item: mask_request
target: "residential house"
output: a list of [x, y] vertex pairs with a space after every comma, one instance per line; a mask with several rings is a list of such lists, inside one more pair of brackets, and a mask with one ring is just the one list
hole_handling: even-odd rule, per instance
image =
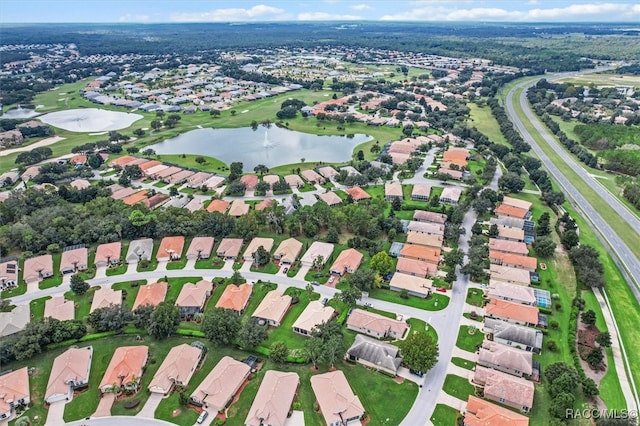
[[316, 184], [323, 184], [325, 183], [325, 179], [323, 177], [313, 170], [304, 170], [300, 173], [304, 179], [311, 184], [315, 185]]
[[157, 282], [141, 286], [140, 286], [131, 310], [135, 310], [141, 306], [147, 305], [155, 307], [165, 300], [168, 288], [168, 284], [165, 282]]
[[278, 175], [270, 174], [271, 175], [267, 175], [263, 176], [262, 180], [269, 185], [269, 186], [272, 190], [274, 184], [278, 183], [280, 181], [280, 177]]
[[326, 166], [318, 168], [318, 173], [326, 179], [328, 180], [332, 180], [337, 176], [340, 174], [332, 167], [330, 166]]
[[413, 221], [423, 222], [427, 222], [439, 224], [444, 225], [447, 220], [447, 215], [423, 210], [415, 210], [413, 217]]
[[93, 346], [79, 348], [70, 348], [54, 359], [44, 397], [46, 403], [50, 404], [60, 401], [69, 401], [73, 398], [73, 393], [76, 389], [88, 386], [93, 352]]
[[224, 259], [225, 261], [230, 260], [236, 260], [239, 254], [243, 244], [243, 240], [238, 238], [225, 238], [221, 240], [220, 244], [217, 249], [217, 256]]
[[516, 228], [510, 228], [499, 226], [498, 231], [497, 240], [503, 240], [509, 242], [518, 242], [524, 244], [526, 234], [525, 230]]
[[273, 254], [273, 259], [278, 260], [280, 265], [289, 266], [293, 264], [297, 259], [301, 252], [303, 245], [302, 243], [294, 238], [290, 238], [281, 242], [280, 244]]
[[194, 237], [191, 242], [187, 250], [186, 255], [187, 260], [195, 260], [208, 259], [212, 251], [214, 243], [214, 237]]
[[256, 211], [262, 211], [274, 205], [275, 205], [275, 201], [272, 199], [265, 199], [260, 202], [261, 203], [255, 204], [255, 206], [254, 207]]
[[42, 280], [53, 276], [53, 259], [50, 254], [46, 254], [40, 256], [29, 258], [24, 261], [23, 274], [23, 279], [26, 283], [43, 281]]
[[183, 207], [187, 210], [193, 213], [193, 212], [204, 209], [204, 203], [202, 199], [196, 198], [192, 198], [194, 199], [189, 200]]
[[72, 246], [64, 249], [61, 256], [60, 271], [63, 274], [68, 274], [86, 270], [88, 261], [88, 249], [85, 247]]
[[530, 305], [535, 306], [537, 303], [533, 288], [497, 281], [492, 281], [489, 285], [487, 292], [488, 297], [526, 305]]
[[409, 328], [406, 322], [393, 319], [375, 313], [360, 309], [354, 309], [348, 317], [346, 323], [348, 329], [380, 339], [385, 338], [402, 339]]
[[389, 284], [391, 290], [401, 292], [405, 290], [408, 294], [419, 297], [424, 298], [428, 297], [433, 286], [432, 280], [415, 276], [408, 275], [403, 273], [396, 272], [391, 279]]
[[535, 272], [537, 268], [537, 259], [533, 257], [517, 255], [515, 254], [499, 252], [490, 250], [489, 255], [491, 263], [522, 269], [526, 270], [530, 272]]
[[300, 381], [299, 376], [293, 372], [282, 372], [274, 370], [269, 370], [265, 374], [250, 409], [244, 424], [247, 426], [283, 426], [287, 423], [288, 415], [296, 395]]
[[524, 242], [512, 241], [503, 239], [489, 238], [489, 249], [494, 251], [506, 253], [511, 253], [526, 256], [530, 253], [527, 246]]
[[97, 247], [94, 262], [95, 267], [104, 267], [113, 264], [119, 263], [120, 259], [122, 245], [120, 241], [115, 242], [102, 244]]
[[162, 193], [156, 193], [156, 194], [142, 200], [143, 204], [148, 208], [150, 209], [154, 209], [158, 207], [171, 198], [167, 195]]
[[491, 341], [505, 345], [531, 352], [538, 353], [542, 350], [543, 335], [541, 331], [537, 329], [518, 325], [510, 323], [497, 319], [485, 318], [483, 328], [484, 332]]
[[498, 402], [526, 413], [532, 408], [534, 397], [534, 385], [531, 381], [495, 370], [480, 366], [476, 366], [472, 383], [483, 387], [483, 396], [487, 399]]
[[125, 259], [128, 264], [137, 264], [141, 260], [145, 260], [150, 261], [151, 259], [154, 244], [153, 239], [149, 238], [144, 239], [140, 239], [131, 241], [128, 248], [127, 254]]
[[254, 312], [251, 317], [259, 321], [263, 321], [268, 325], [274, 327], [279, 327], [292, 302], [291, 296], [283, 294], [283, 293], [277, 290], [272, 290], [267, 293]]
[[76, 179], [70, 182], [70, 186], [77, 190], [83, 190], [88, 188], [91, 187], [91, 183], [88, 180], [84, 179]]
[[191, 395], [191, 400], [195, 403], [209, 410], [213, 413], [223, 411], [233, 399], [247, 379], [250, 373], [251, 368], [248, 364], [235, 360], [228, 356], [224, 356], [216, 365], [206, 377], [196, 388]]
[[470, 153], [467, 149], [463, 148], [455, 147], [451, 147], [445, 151], [443, 155], [442, 161], [452, 163], [457, 165], [460, 167], [466, 167], [468, 163], [467, 161], [470, 157]]
[[245, 249], [243, 257], [245, 261], [254, 261], [254, 256], [259, 247], [263, 246], [263, 249], [270, 253], [273, 247], [274, 242], [275, 241], [271, 238], [254, 237], [251, 241], [247, 246], [247, 248]]
[[225, 178], [221, 176], [214, 175], [209, 178], [204, 184], [209, 190], [213, 190], [219, 187], [225, 180]]
[[34, 178], [40, 174], [40, 166], [35, 165], [37, 166], [32, 166], [27, 168], [23, 174], [22, 173], [21, 178], [25, 183]]
[[248, 214], [250, 209], [250, 205], [245, 203], [243, 199], [235, 199], [232, 203], [228, 211], [228, 216], [239, 217]]
[[399, 257], [397, 261], [396, 268], [396, 272], [409, 275], [416, 277], [425, 278], [428, 276], [433, 276], [437, 273], [438, 267], [436, 264], [430, 263], [424, 261], [406, 258], [404, 257]]
[[430, 222], [425, 222], [409, 221], [407, 227], [407, 232], [414, 232], [433, 235], [438, 235], [443, 236], [445, 227], [443, 224], [434, 223]]
[[371, 197], [367, 192], [360, 187], [358, 186], [352, 186], [354, 187], [344, 189], [345, 192], [350, 196], [351, 196], [352, 200], [356, 202], [367, 199], [370, 199]]
[[259, 181], [259, 179], [257, 175], [245, 175], [241, 176], [240, 181], [244, 184], [246, 189], [251, 191], [255, 190], [255, 188]]
[[462, 193], [462, 189], [458, 187], [447, 186], [443, 190], [440, 196], [440, 203], [447, 203], [456, 205], [459, 201]]
[[135, 204], [140, 203], [147, 199], [147, 192], [146, 190], [142, 190], [134, 193], [122, 199], [122, 200], [125, 204], [130, 206]]
[[118, 347], [115, 351], [100, 383], [99, 388], [102, 393], [108, 392], [114, 388], [127, 389], [136, 391], [140, 383], [148, 357], [148, 346], [140, 345], [142, 346], [128, 346]]
[[529, 418], [523, 415], [471, 395], [469, 395], [464, 416], [464, 425], [467, 426], [529, 426]]
[[50, 298], [45, 301], [44, 318], [53, 318], [61, 321], [74, 320], [75, 302], [68, 300], [62, 295], [58, 295]]
[[253, 288], [249, 283], [245, 283], [238, 285], [230, 284], [226, 286], [223, 293], [215, 306], [216, 308], [232, 310], [237, 312], [239, 315], [243, 313], [250, 299]]
[[504, 196], [503, 199], [502, 204], [505, 205], [509, 206], [523, 209], [528, 211], [532, 208], [532, 203], [527, 201], [507, 196]]
[[200, 171], [194, 174], [187, 178], [187, 186], [191, 188], [199, 188], [203, 186], [207, 180], [211, 178], [213, 175], [209, 173]]
[[286, 183], [291, 187], [293, 187], [300, 188], [304, 186], [304, 182], [300, 177], [300, 176], [296, 174], [292, 174], [290, 175], [286, 175], [284, 178]]
[[402, 358], [399, 354], [399, 347], [386, 343], [358, 334], [350, 348], [346, 351], [345, 358], [351, 361], [359, 363], [365, 366], [388, 374], [395, 377], [402, 362]]
[[175, 166], [169, 166], [162, 169], [163, 170], [156, 171], [152, 174], [153, 178], [164, 181], [171, 177], [172, 176], [183, 171], [183, 169], [179, 167]]
[[481, 366], [501, 371], [515, 376], [522, 377], [523, 375], [530, 376], [533, 374], [533, 363], [532, 352], [523, 351], [509, 346], [502, 345], [498, 343], [485, 340], [479, 350], [478, 355], [477, 364]]
[[170, 237], [164, 237], [161, 241], [160, 245], [157, 252], [156, 259], [158, 261], [171, 261], [178, 260], [181, 258], [185, 240], [184, 236], [174, 236]]
[[444, 243], [443, 240], [443, 235], [435, 234], [427, 234], [413, 231], [409, 231], [407, 234], [406, 244], [430, 247], [438, 249], [442, 248]]
[[322, 193], [318, 195], [318, 198], [322, 201], [323, 201], [331, 207], [338, 205], [342, 203], [342, 199], [334, 192], [330, 191], [328, 192]]
[[530, 211], [527, 209], [511, 206], [503, 203], [499, 205], [499, 206], [495, 208], [494, 213], [499, 217], [503, 217], [503, 216], [526, 220], [531, 217]]
[[507, 282], [508, 283], [526, 286], [529, 286], [531, 282], [530, 272], [526, 270], [522, 269], [499, 265], [491, 264], [490, 267], [490, 274], [491, 280]]
[[353, 273], [359, 267], [363, 260], [364, 256], [360, 252], [353, 248], [349, 248], [344, 250], [339, 254], [334, 262], [330, 268], [330, 273], [336, 275], [342, 276], [345, 273]]
[[[539, 322], [539, 309], [534, 306], [525, 305], [495, 298], [492, 298], [485, 307], [486, 317], [493, 318], [516, 324], [528, 326], [536, 326]], [[524, 289], [525, 287], [519, 287]]]
[[26, 406], [31, 402], [30, 397], [29, 376], [28, 367], [24, 367], [0, 376], [0, 421], [7, 423], [8, 419], [11, 418], [14, 411], [19, 406]]
[[302, 266], [313, 266], [315, 263], [320, 262], [322, 267], [327, 262], [333, 253], [334, 245], [332, 244], [318, 241], [314, 241], [305, 253], [301, 259]]
[[[411, 195], [411, 200], [416, 201], [429, 201], [429, 198], [431, 190], [431, 186], [424, 184], [414, 184]], [[419, 212], [420, 210], [415, 211]], [[415, 219], [415, 214], [414, 217]]]
[[188, 180], [191, 176], [195, 175], [195, 172], [188, 170], [182, 170], [165, 179], [169, 184], [176, 185], [180, 185]]
[[310, 378], [311, 385], [321, 412], [325, 420], [326, 426], [339, 426], [348, 425], [349, 423], [360, 424], [360, 418], [364, 415], [365, 411], [360, 399], [354, 394], [343, 372], [338, 370], [322, 374], [314, 375]]
[[210, 297], [213, 290], [213, 283], [206, 280], [201, 280], [194, 284], [192, 283], [185, 283], [181, 289], [175, 304], [179, 309], [181, 318], [191, 319], [196, 313], [203, 313], [208, 297]]
[[225, 213], [231, 204], [230, 202], [224, 200], [218, 199], [213, 199], [207, 207], [206, 210], [211, 213], [213, 212], [224, 213]]
[[0, 312], [0, 338], [14, 334], [22, 331], [31, 320], [29, 303], [15, 306], [11, 311], [5, 312]]
[[8, 289], [14, 287], [18, 285], [18, 264], [17, 260], [7, 260], [0, 263], [0, 289], [3, 290]]
[[171, 348], [169, 352], [153, 377], [148, 387], [150, 392], [162, 394], [166, 396], [173, 390], [174, 386], [186, 387], [199, 364], [204, 352], [198, 347], [190, 345], [185, 343]]
[[293, 331], [306, 336], [310, 336], [314, 328], [329, 321], [333, 318], [335, 311], [332, 307], [323, 305], [320, 301], [315, 300], [310, 302], [293, 324]]
[[412, 244], [405, 244], [400, 253], [400, 257], [422, 261], [433, 264], [438, 265], [440, 261], [441, 250], [437, 248], [430, 247]]
[[0, 148], [4, 148], [9, 146], [20, 145], [24, 142], [24, 137], [20, 131], [16, 129], [8, 130], [9, 131], [0, 132]]
[[122, 302], [122, 290], [114, 290], [109, 287], [99, 287], [94, 293], [91, 307], [89, 312], [94, 312], [96, 309], [108, 307], [112, 305], [120, 305]]
[[493, 216], [490, 220], [490, 224], [495, 225], [499, 227], [513, 228], [520, 229], [524, 229], [525, 225], [525, 220], [507, 216], [502, 216], [494, 219]]
[[397, 182], [391, 182], [389, 183], [385, 183], [384, 189], [385, 199], [386, 200], [391, 202], [395, 199], [403, 200], [403, 192], [402, 185]]

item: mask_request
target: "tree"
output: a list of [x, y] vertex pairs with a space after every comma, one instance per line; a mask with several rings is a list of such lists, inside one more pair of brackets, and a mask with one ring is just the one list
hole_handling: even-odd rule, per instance
[[600, 346], [605, 347], [610, 347], [612, 343], [612, 341], [611, 336], [609, 332], [601, 332], [596, 338], [595, 340]]
[[206, 163], [206, 159], [202, 156], [196, 156], [194, 160], [195, 162], [201, 165], [205, 163]]
[[257, 346], [261, 343], [268, 338], [267, 329], [266, 325], [260, 325], [256, 320], [250, 320], [246, 321], [240, 330], [237, 337], [240, 345], [243, 349], [247, 350], [253, 348]]
[[339, 295], [340, 300], [344, 303], [349, 306], [354, 306], [357, 302], [362, 296], [362, 291], [358, 288], [352, 285], [349, 286], [349, 287], [341, 291]]
[[582, 388], [583, 394], [587, 397], [591, 398], [592, 397], [596, 396], [599, 394], [599, 390], [597, 385], [593, 379], [589, 378], [588, 378], [584, 380], [583, 379]]
[[162, 129], [162, 122], [159, 120], [152, 120], [150, 124], [152, 128], [156, 131], [158, 131], [161, 127]]
[[322, 255], [319, 255], [315, 257], [312, 264], [312, 268], [316, 270], [321, 270], [324, 264], [325, 259], [324, 258]]
[[79, 274], [74, 274], [71, 278], [70, 283], [70, 287], [73, 292], [78, 295], [82, 295], [86, 293], [90, 286]]
[[218, 345], [228, 345], [235, 339], [239, 331], [242, 326], [240, 316], [235, 312], [230, 310], [215, 308], [212, 313], [204, 315], [201, 330], [209, 340]]
[[546, 258], [550, 258], [554, 256], [556, 245], [552, 238], [548, 236], [537, 237], [532, 244], [532, 246], [535, 251], [537, 256]]
[[585, 359], [589, 364], [590, 366], [595, 368], [596, 367], [603, 361], [604, 357], [603, 351], [601, 347], [597, 347], [593, 349], [586, 355]]
[[306, 357], [313, 365], [314, 369], [317, 369], [317, 365], [321, 358], [323, 344], [322, 340], [318, 337], [311, 337], [304, 342], [303, 352]]
[[370, 269], [364, 269], [360, 268], [353, 273], [349, 278], [351, 285], [356, 287], [363, 291], [369, 291], [373, 286], [374, 281], [376, 273]]
[[426, 332], [421, 331], [413, 333], [400, 343], [400, 348], [404, 359], [404, 363], [408, 368], [425, 373], [435, 366], [438, 359], [439, 351], [437, 342]]
[[578, 384], [574, 377], [570, 372], [565, 372], [554, 380], [549, 386], [549, 392], [553, 398], [554, 397], [563, 393], [568, 393], [570, 394], [574, 392]]
[[391, 205], [393, 210], [396, 211], [397, 211], [401, 210], [402, 206], [402, 202], [399, 197], [395, 197], [392, 201]]
[[231, 277], [232, 284], [240, 284], [245, 282], [245, 280], [242, 276], [239, 271], [235, 270]]
[[261, 175], [259, 176], [261, 176], [265, 173], [267, 173], [269, 172], [269, 168], [266, 166], [262, 164], [260, 164], [254, 167], [254, 172]]
[[586, 310], [588, 311], [584, 311], [581, 315], [581, 319], [584, 324], [589, 325], [595, 325], [596, 319], [596, 313], [592, 310]]
[[174, 197], [178, 195], [179, 193], [177, 188], [175, 187], [177, 186], [171, 186], [171, 188], [169, 190], [169, 195], [172, 197]]
[[232, 162], [229, 167], [230, 173], [239, 177], [243, 174], [243, 163], [241, 162]]
[[147, 330], [150, 335], [157, 339], [163, 339], [172, 335], [177, 329], [180, 322], [180, 317], [179, 308], [174, 304], [165, 302], [161, 302], [151, 314], [149, 324]]
[[380, 251], [373, 256], [370, 261], [370, 268], [379, 274], [383, 276], [388, 274], [393, 271], [393, 259], [388, 255], [386, 251]]
[[137, 307], [132, 313], [132, 319], [134, 327], [141, 329], [146, 329], [149, 325], [154, 308], [152, 305], [145, 304]]
[[336, 362], [337, 361], [343, 358], [346, 351], [342, 334], [338, 335], [332, 335], [327, 341], [323, 343], [321, 359], [328, 364], [333, 368]]
[[539, 218], [537, 223], [536, 232], [538, 236], [545, 236], [550, 234], [550, 215], [548, 212], [544, 212]]
[[575, 230], [570, 229], [562, 233], [560, 239], [562, 244], [565, 248], [565, 249], [569, 250], [579, 244], [579, 237]]
[[556, 396], [551, 402], [549, 408], [549, 412], [553, 417], [561, 419], [565, 419], [566, 417], [567, 410], [572, 409], [575, 402], [575, 398], [572, 394], [568, 393], [563, 393]]
[[287, 360], [289, 354], [289, 350], [285, 342], [281, 341], [276, 341], [271, 345], [270, 350], [270, 355], [269, 353], [271, 359], [275, 364], [280, 365], [284, 364]]
[[489, 228], [488, 235], [491, 238], [496, 238], [499, 234], [498, 226], [496, 224], [492, 224]]
[[566, 373], [570, 376], [575, 384], [574, 389], [580, 381], [580, 377], [574, 367], [571, 366], [563, 362], [556, 362], [556, 363], [549, 365], [544, 372], [545, 376], [550, 383], [552, 383], [561, 376]]
[[90, 313], [87, 322], [93, 327], [96, 332], [116, 331], [120, 332], [131, 318], [131, 313], [125, 308], [123, 304], [119, 304], [117, 305], [111, 305], [107, 307], [99, 308]]
[[458, 265], [462, 265], [464, 257], [464, 253], [460, 249], [456, 249], [450, 251], [445, 254], [444, 258], [444, 262], [447, 267], [454, 269]]
[[253, 255], [253, 258], [256, 265], [265, 265], [270, 262], [271, 258], [271, 256], [269, 252], [265, 250], [263, 246], [259, 246]]
[[518, 193], [524, 189], [525, 183], [523, 179], [517, 174], [513, 172], [508, 172], [500, 178], [498, 182], [500, 189], [505, 190], [511, 193]]

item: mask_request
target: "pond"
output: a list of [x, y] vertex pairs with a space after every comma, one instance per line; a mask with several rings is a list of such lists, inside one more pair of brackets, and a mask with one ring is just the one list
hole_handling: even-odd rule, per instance
[[23, 108], [19, 106], [18, 107], [5, 112], [3, 114], [0, 118], [7, 119], [21, 119], [30, 118], [36, 116], [40, 113], [32, 109]]
[[38, 117], [44, 123], [73, 132], [103, 132], [123, 129], [129, 127], [144, 116], [138, 114], [128, 113], [92, 108], [84, 108], [80, 109], [73, 109], [49, 113]]
[[293, 131], [273, 126], [269, 128], [259, 127], [255, 130], [251, 127], [230, 129], [215, 129], [209, 128], [193, 130], [158, 144], [147, 146], [159, 154], [191, 154], [211, 156], [219, 159], [228, 164], [239, 161], [243, 163], [245, 171], [249, 171], [259, 164], [263, 164], [270, 167], [301, 162], [302, 158], [310, 162], [340, 162], [349, 161], [352, 157], [353, 148], [359, 144], [371, 139], [367, 134], [357, 134], [345, 136], [321, 136]]

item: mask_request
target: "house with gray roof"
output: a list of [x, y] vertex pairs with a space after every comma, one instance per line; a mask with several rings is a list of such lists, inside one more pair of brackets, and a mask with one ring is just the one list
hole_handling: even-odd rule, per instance
[[543, 335], [541, 331], [537, 329], [509, 323], [497, 319], [485, 318], [484, 323], [484, 331], [494, 342], [524, 350], [529, 352], [540, 353], [542, 347]]
[[348, 360], [353, 361], [393, 376], [397, 376], [397, 371], [402, 362], [402, 358], [399, 354], [399, 348], [395, 346], [359, 334], [355, 336], [355, 340], [351, 347], [346, 351], [345, 358]]
[[151, 260], [153, 249], [154, 243], [152, 238], [134, 240], [130, 243], [127, 254], [125, 259], [127, 263], [133, 263], [137, 264], [141, 259]]

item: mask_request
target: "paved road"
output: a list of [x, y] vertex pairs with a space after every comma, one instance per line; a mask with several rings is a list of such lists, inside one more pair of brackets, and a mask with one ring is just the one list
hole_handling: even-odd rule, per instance
[[[514, 99], [516, 89], [529, 87], [536, 82], [527, 82], [516, 86], [509, 91], [506, 97], [506, 111], [526, 142], [530, 144], [532, 148], [550, 174], [558, 184], [576, 209], [580, 210], [608, 244], [620, 261], [623, 272], [627, 272], [634, 285], [628, 280], [629, 285], [636, 299], [640, 302], [640, 290], [638, 286], [640, 282], [640, 261], [604, 218], [591, 205], [569, 180], [551, 161], [536, 142], [514, 110], [514, 102], [519, 102], [528, 119], [545, 140], [556, 152], [566, 162], [608, 203], [612, 206], [633, 229], [640, 230], [640, 221], [633, 215], [625, 215], [626, 209], [616, 198], [598, 184], [592, 183], [593, 178], [589, 176], [583, 168], [575, 163], [557, 144], [552, 136], [537, 119], [528, 104], [526, 97], [526, 90], [523, 90], [519, 99]], [[634, 237], [637, 241], [636, 246], [640, 246], [640, 236], [637, 232]]]

